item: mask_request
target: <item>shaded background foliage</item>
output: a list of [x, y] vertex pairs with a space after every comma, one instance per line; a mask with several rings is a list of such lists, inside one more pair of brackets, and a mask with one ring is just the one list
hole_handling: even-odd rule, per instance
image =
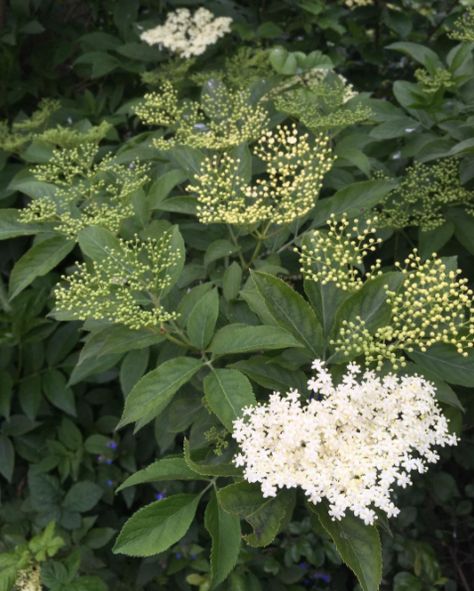
[[[1, 242], [0, 395], [1, 551], [8, 554], [15, 547], [41, 561], [44, 586], [54, 590], [101, 591], [105, 589], [206, 589], [210, 539], [195, 521], [183, 540], [159, 556], [140, 560], [111, 554], [112, 541], [131, 513], [151, 500], [182, 491], [181, 483], [169, 482], [113, 491], [127, 476], [168, 452], [177, 453], [202, 404], [185, 387], [159, 419], [134, 435], [131, 428], [115, 431], [123, 406], [123, 398], [144, 373], [177, 353], [172, 347], [129, 345], [107, 351], [107, 342], [80, 354], [84, 335], [78, 322], [59, 323], [48, 315], [53, 306], [51, 292], [63, 271], [75, 260], [72, 253], [53, 270], [41, 274], [17, 296], [9, 300], [7, 287], [12, 266], [32, 245], [28, 236]], [[413, 84], [420, 60], [426, 70], [432, 57], [421, 56], [410, 46], [388, 47], [400, 41], [425, 45], [443, 60], [456, 43], [445, 34], [464, 8], [459, 2], [381, 1], [352, 12], [335, 0], [205, 2], [210, 11], [234, 17], [235, 31], [215, 49], [211, 47], [194, 71], [218, 68], [237, 46], [268, 48], [280, 45], [290, 52], [322, 50], [357, 89], [371, 94], [367, 100], [374, 112], [368, 124], [338, 136], [340, 168], [328, 175], [325, 195], [367, 178], [375, 168], [397, 177], [415, 159], [426, 162], [451, 156], [461, 157], [461, 181], [471, 189], [474, 173], [473, 140], [474, 81], [469, 53], [453, 55], [448, 66], [456, 79], [451, 88], [440, 86], [434, 93]], [[111, 123], [105, 139], [128, 163], [140, 150], [128, 155], [125, 141], [144, 130], [131, 114], [130, 103], [142, 95], [160, 66], [167, 64], [167, 54], [140, 42], [136, 22], [145, 28], [163, 20], [165, 14], [179, 5], [198, 6], [192, 2], [10, 0], [0, 6], [0, 112], [11, 123], [33, 113], [42, 98], [58, 99], [61, 106], [47, 123]], [[472, 590], [474, 578], [473, 548], [474, 444], [472, 433], [474, 407], [468, 386], [454, 386], [465, 412], [445, 407], [463, 437], [457, 450], [443, 452], [443, 461], [399, 496], [400, 516], [382, 528], [385, 563], [382, 588], [399, 591]], [[358, 588], [353, 574], [344, 567], [322, 526], [299, 503], [290, 523], [265, 550], [244, 548], [236, 569], [221, 588], [234, 591], [268, 589], [352, 590]], [[474, 222], [457, 207], [446, 208], [442, 227], [426, 233], [413, 226], [387, 236], [382, 252], [385, 264], [404, 257], [416, 243], [422, 251], [433, 247], [444, 256], [456, 256], [465, 275], [473, 282]], [[15, 184], [26, 163], [44, 162], [45, 154], [29, 141], [16, 153], [0, 152], [1, 207], [21, 207], [29, 195]], [[203, 255], [209, 237], [189, 232], [193, 249]], [[181, 77], [184, 92], [196, 97], [198, 88], [186, 75]], [[473, 386], [474, 372], [471, 364], [465, 384]], [[219, 281], [220, 268], [214, 267], [212, 280]], [[44, 529], [55, 520], [56, 534]], [[115, 344], [122, 338], [120, 326], [116, 331]], [[0, 589], [9, 589], [1, 579]]]

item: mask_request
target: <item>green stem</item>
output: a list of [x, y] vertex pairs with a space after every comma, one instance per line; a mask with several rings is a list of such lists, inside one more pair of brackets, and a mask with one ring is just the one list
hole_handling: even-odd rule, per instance
[[282, 252], [297, 241], [300, 238], [311, 231], [312, 230], [308, 230], [300, 234], [296, 233], [294, 237], [289, 241], [280, 247], [276, 252], [278, 254]]
[[234, 245], [238, 250], [237, 252], [238, 252], [239, 259], [243, 268], [247, 268], [247, 264], [245, 259], [240, 251], [240, 247], [237, 238], [234, 233], [231, 225], [230, 224], [226, 224], [231, 240]]
[[7, 291], [4, 284], [3, 280], [0, 279], [0, 304], [3, 309], [5, 313], [10, 313], [12, 309], [8, 299]]

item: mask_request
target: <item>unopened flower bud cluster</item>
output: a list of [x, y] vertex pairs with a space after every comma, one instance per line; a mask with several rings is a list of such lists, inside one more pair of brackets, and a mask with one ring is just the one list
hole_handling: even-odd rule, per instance
[[420, 68], [415, 71], [415, 77], [421, 85], [424, 92], [431, 94], [435, 93], [442, 89], [448, 89], [456, 86], [456, 82], [453, 77], [453, 75], [447, 68], [436, 68], [434, 71], [430, 72], [424, 68]]
[[321, 69], [315, 69], [316, 73], [303, 85], [298, 85], [285, 91], [282, 89], [275, 97], [275, 105], [277, 109], [295, 117], [310, 130], [318, 130], [345, 127], [367, 119], [371, 113], [371, 109], [361, 104], [345, 105], [357, 95], [351, 84], [341, 75]]
[[6, 152], [18, 153], [31, 141], [41, 133], [49, 122], [53, 114], [59, 110], [61, 106], [59, 101], [48, 99], [43, 99], [39, 104], [38, 109], [29, 117], [15, 121], [11, 124], [5, 120], [0, 122], [0, 148]]
[[381, 377], [368, 370], [359, 377], [360, 367], [351, 363], [337, 386], [323, 363], [317, 360], [312, 364], [316, 374], [308, 383], [308, 389], [318, 396], [303, 403], [299, 391], [293, 390], [285, 395], [275, 392], [271, 394], [268, 403], [244, 408], [243, 417], [235, 421], [233, 435], [242, 451], [234, 458], [235, 465], [244, 467], [244, 479], [252, 483], [260, 483], [264, 497], [274, 497], [281, 488], [301, 488], [310, 501], [315, 504], [327, 499], [331, 517], [338, 521], [350, 510], [367, 524], [372, 524], [376, 519], [376, 509], [384, 512], [390, 517], [400, 513], [391, 497], [396, 486], [406, 487], [412, 483], [412, 473], [425, 473], [428, 464], [438, 461], [437, 446], [456, 445], [457, 437], [448, 433], [448, 424], [436, 401], [434, 386], [420, 376], [399, 376], [392, 374]]
[[214, 17], [213, 13], [201, 6], [192, 14], [188, 8], [180, 8], [173, 12], [168, 13], [165, 23], [156, 27], [143, 32], [140, 37], [149, 45], [157, 45], [164, 48], [181, 57], [186, 58], [202, 55], [208, 47], [213, 45], [222, 37], [229, 32], [232, 21], [231, 17]]
[[93, 225], [104, 227], [116, 233], [123, 220], [133, 215], [133, 208], [130, 198], [133, 192], [140, 188], [149, 180], [147, 164], [134, 163], [130, 166], [114, 162], [111, 156], [105, 156], [100, 162], [95, 162], [99, 147], [95, 144], [87, 143], [71, 148], [54, 150], [52, 158], [48, 163], [35, 166], [32, 171], [37, 179], [55, 186], [55, 190], [33, 200], [20, 212], [20, 221], [24, 223], [51, 223], [54, 229], [70, 238], [76, 238], [79, 231], [85, 227]]
[[424, 352], [433, 345], [441, 343], [453, 346], [460, 355], [467, 356], [468, 350], [474, 346], [474, 319], [473, 292], [467, 287], [467, 279], [459, 277], [460, 269], [450, 269], [443, 260], [435, 255], [423, 262], [415, 249], [406, 259], [404, 268], [397, 264], [403, 275], [403, 282], [398, 290], [391, 290], [386, 286], [386, 302], [390, 309], [391, 315], [389, 322], [371, 332], [362, 318], [358, 317], [351, 321], [344, 321], [337, 338], [333, 342], [336, 350], [349, 357], [363, 355], [367, 363], [374, 363], [380, 368], [384, 360], [389, 360], [395, 368], [406, 365], [404, 354], [417, 350]]
[[419, 226], [423, 232], [432, 230], [444, 223], [445, 219], [444, 211], [447, 206], [464, 205], [468, 213], [473, 214], [474, 191], [468, 190], [461, 184], [459, 168], [459, 160], [455, 158], [447, 158], [433, 164], [426, 164], [418, 162], [408, 168], [404, 177], [397, 188], [389, 194], [383, 203], [378, 214], [380, 227], [389, 227], [402, 229], [408, 226]]
[[449, 36], [453, 39], [460, 41], [467, 42], [474, 42], [474, 7], [468, 7], [465, 13], [455, 22], [454, 27]]
[[106, 136], [113, 127], [108, 121], [103, 121], [95, 126], [91, 126], [84, 130], [77, 129], [72, 127], [58, 125], [58, 126], [47, 129], [35, 137], [41, 142], [53, 145], [62, 148], [72, 148], [77, 147], [82, 144], [99, 144]]
[[160, 299], [162, 291], [171, 285], [171, 273], [177, 261], [178, 256], [171, 246], [171, 235], [167, 232], [158, 240], [141, 241], [137, 239], [128, 241], [118, 240], [119, 247], [108, 249], [107, 256], [102, 259], [77, 265], [77, 271], [70, 276], [61, 277], [66, 282], [56, 290], [56, 306], [59, 311], [68, 312], [74, 318], [84, 320], [90, 319], [105, 320], [113, 323], [122, 324], [136, 330], [146, 327], [158, 327], [163, 323], [176, 317], [176, 313], [165, 310]]
[[[376, 251], [377, 245], [381, 243], [381, 239], [374, 237], [377, 219], [369, 219], [362, 223], [357, 219], [349, 220], [345, 213], [339, 221], [333, 213], [328, 220], [328, 231], [314, 231], [301, 246], [300, 257], [301, 272], [305, 279], [318, 282], [324, 285], [331, 282], [343, 291], [354, 292], [361, 288], [364, 283], [364, 277], [362, 273], [364, 266], [364, 259], [371, 253]], [[380, 272], [381, 261], [377, 259], [365, 274], [365, 280]]]
[[225, 149], [258, 138], [268, 126], [268, 117], [266, 109], [260, 104], [252, 105], [249, 90], [229, 90], [222, 84], [216, 82], [215, 87], [203, 95], [200, 101], [180, 101], [176, 90], [170, 83], [164, 82], [160, 91], [146, 94], [143, 101], [135, 110], [138, 117], [146, 124], [173, 128], [165, 131], [166, 136], [153, 139], [153, 145], [158, 149], [167, 150], [177, 145], [186, 145], [194, 148]]
[[205, 158], [193, 184], [187, 189], [197, 194], [197, 214], [201, 223], [251, 224], [270, 220], [276, 224], [288, 223], [304, 215], [312, 208], [321, 188], [325, 173], [331, 168], [333, 161], [328, 137], [320, 136], [310, 141], [308, 134], [301, 134], [295, 126], [282, 125], [262, 135], [253, 150], [255, 156], [261, 160], [265, 168], [265, 174], [255, 179], [251, 185], [246, 175], [241, 172], [241, 163], [238, 157], [228, 153]]

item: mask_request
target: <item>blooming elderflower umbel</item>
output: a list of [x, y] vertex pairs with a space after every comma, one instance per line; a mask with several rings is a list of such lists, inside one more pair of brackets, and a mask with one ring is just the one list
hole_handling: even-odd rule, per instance
[[216, 17], [204, 7], [200, 7], [192, 14], [188, 8], [180, 8], [168, 14], [164, 24], [143, 32], [139, 37], [149, 45], [157, 45], [162, 46], [181, 57], [186, 58], [203, 54], [208, 47], [215, 44], [219, 39], [229, 32], [232, 21], [231, 17]]
[[441, 225], [445, 222], [444, 208], [448, 206], [464, 205], [468, 214], [473, 214], [474, 191], [468, 190], [461, 184], [459, 168], [460, 164], [457, 158], [447, 158], [433, 164], [427, 164], [416, 162], [406, 170], [406, 174], [396, 189], [390, 192], [383, 202], [378, 213], [379, 227], [391, 227], [400, 229], [410, 226], [419, 226], [422, 231], [432, 230]]
[[350, 9], [362, 6], [366, 6], [370, 5], [374, 3], [374, 0], [344, 0], [344, 2]]
[[260, 104], [252, 105], [250, 99], [250, 92], [246, 90], [229, 90], [220, 82], [212, 80], [213, 87], [203, 94], [200, 101], [180, 101], [176, 89], [168, 82], [163, 82], [160, 91], [146, 94], [142, 103], [134, 111], [144, 124], [172, 128], [165, 131], [165, 137], [155, 138], [152, 143], [157, 149], [166, 150], [178, 145], [184, 145], [195, 148], [224, 149], [258, 138], [268, 126], [268, 115], [266, 109]]
[[328, 137], [320, 135], [310, 142], [309, 135], [300, 133], [295, 126], [280, 125], [274, 130], [264, 132], [252, 151], [265, 164], [265, 173], [252, 184], [240, 172], [240, 159], [229, 153], [220, 154], [205, 158], [201, 164], [200, 170], [187, 190], [197, 194], [197, 214], [200, 222], [205, 223], [249, 224], [266, 221], [270, 221], [276, 224], [288, 223], [304, 215], [312, 208], [321, 188], [324, 175], [331, 168], [333, 160]]
[[337, 337], [332, 343], [337, 351], [346, 356], [354, 356], [363, 355], [367, 364], [375, 363], [379, 369], [386, 358], [396, 368], [407, 364], [402, 352], [410, 353], [417, 349], [424, 351], [436, 343], [452, 345], [460, 355], [467, 356], [468, 350], [474, 346], [474, 315], [473, 292], [467, 287], [467, 279], [458, 277], [461, 271], [450, 269], [445, 262], [434, 254], [427, 261], [422, 261], [415, 249], [405, 260], [406, 267], [402, 269], [400, 264], [396, 263], [403, 275], [403, 281], [400, 288], [395, 291], [385, 287], [387, 303], [391, 311], [390, 321], [385, 325], [378, 328], [372, 333], [362, 318], [358, 317], [353, 321], [343, 321]]
[[17, 591], [42, 591], [41, 578], [41, 572], [39, 564], [30, 564], [29, 566], [23, 569], [18, 573], [15, 583], [14, 590]]
[[[305, 279], [318, 282], [324, 285], [331, 282], [343, 291], [354, 292], [361, 288], [364, 283], [362, 271], [365, 257], [370, 253], [376, 252], [376, 246], [383, 241], [373, 236], [376, 230], [377, 218], [367, 220], [363, 223], [357, 219], [349, 220], [345, 213], [339, 221], [333, 213], [327, 223], [329, 227], [328, 232], [316, 230], [310, 234], [300, 248], [300, 258], [301, 272]], [[377, 259], [364, 275], [366, 280], [379, 273], [381, 261]]]
[[389, 374], [381, 377], [368, 370], [359, 377], [360, 367], [356, 364], [349, 364], [341, 382], [336, 385], [323, 362], [316, 360], [312, 365], [317, 374], [308, 383], [308, 389], [319, 396], [302, 404], [299, 391], [293, 390], [285, 395], [275, 392], [270, 395], [269, 403], [244, 408], [243, 417], [234, 421], [233, 435], [242, 450], [234, 459], [235, 465], [244, 467], [244, 478], [251, 483], [260, 483], [264, 498], [275, 496], [280, 488], [301, 488], [312, 503], [317, 504], [324, 499], [328, 500], [330, 517], [338, 521], [350, 510], [367, 524], [372, 524], [377, 518], [376, 509], [383, 511], [390, 517], [398, 514], [399, 510], [391, 499], [394, 486], [405, 487], [411, 483], [411, 472], [425, 473], [428, 464], [438, 461], [439, 455], [433, 448], [437, 446], [456, 445], [457, 437], [448, 432], [448, 424], [437, 403], [433, 384], [418, 376], [400, 376]]
[[35, 178], [54, 186], [55, 190], [33, 200], [20, 212], [20, 221], [24, 223], [51, 223], [54, 229], [70, 238], [75, 239], [80, 230], [88, 226], [97, 225], [116, 232], [123, 220], [133, 215], [133, 206], [130, 199], [131, 195], [148, 181], [148, 164], [133, 163], [126, 165], [114, 162], [112, 156], [106, 156], [98, 162], [94, 162], [99, 149], [96, 143], [84, 143], [72, 148], [54, 149], [52, 159], [45, 164], [36, 165], [32, 170]]
[[77, 264], [77, 271], [70, 276], [61, 277], [66, 282], [55, 291], [57, 311], [69, 313], [72, 318], [83, 320], [92, 319], [102, 320], [125, 325], [134, 330], [147, 327], [159, 327], [162, 323], [176, 318], [176, 313], [165, 310], [161, 301], [161, 294], [171, 283], [171, 275], [179, 256], [172, 247], [172, 234], [168, 231], [158, 240], [151, 239], [144, 241], [137, 239], [126, 241], [119, 239], [117, 247], [108, 249], [106, 257], [88, 264], [84, 263]]

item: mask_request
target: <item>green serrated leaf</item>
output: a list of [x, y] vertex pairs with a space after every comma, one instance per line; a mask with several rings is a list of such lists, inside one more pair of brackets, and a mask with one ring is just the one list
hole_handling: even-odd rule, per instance
[[375, 526], [366, 525], [359, 519], [351, 515], [347, 515], [340, 520], [332, 520], [326, 508], [321, 504], [315, 506], [310, 504], [310, 509], [316, 514], [321, 524], [334, 542], [341, 558], [355, 573], [363, 591], [379, 591], [382, 575], [382, 554], [379, 534]]
[[171, 496], [165, 499], [152, 503], [136, 512], [124, 525], [117, 539], [113, 549], [113, 553], [133, 556], [148, 557], [164, 551], [183, 537], [191, 525], [198, 506], [201, 495], [183, 493]]
[[82, 513], [90, 510], [97, 504], [103, 493], [102, 488], [93, 482], [87, 481], [84, 481], [73, 484], [67, 493], [62, 504], [65, 510]]
[[9, 287], [9, 300], [13, 299], [34, 281], [38, 277], [43, 276], [53, 269], [71, 252], [76, 243], [61, 236], [56, 236], [44, 240], [32, 246], [16, 263], [11, 272]]
[[114, 234], [105, 228], [97, 226], [91, 226], [81, 230], [78, 235], [78, 242], [81, 249], [84, 254], [94, 260], [100, 261], [100, 260], [108, 257], [111, 250], [120, 250], [120, 243]]
[[217, 332], [210, 346], [210, 351], [219, 355], [250, 352], [255, 351], [276, 349], [299, 348], [304, 346], [298, 341], [287, 331], [281, 328], [272, 326], [250, 326], [237, 324], [233, 324], [224, 327]]
[[214, 334], [215, 328], [219, 313], [219, 297], [217, 289], [213, 289], [202, 296], [197, 302], [189, 314], [186, 326], [186, 330], [192, 344], [200, 350], [204, 350], [211, 340]]
[[205, 395], [210, 408], [230, 433], [233, 429], [233, 421], [239, 417], [244, 407], [256, 404], [255, 396], [250, 382], [246, 376], [236, 369], [215, 369], [205, 378], [203, 383]]
[[254, 272], [252, 276], [257, 289], [265, 300], [267, 306], [279, 325], [290, 333], [310, 352], [317, 357], [321, 355], [323, 350], [322, 327], [314, 311], [305, 299], [282, 280], [266, 273]]
[[238, 559], [241, 543], [241, 537], [240, 520], [238, 516], [230, 514], [224, 511], [217, 501], [216, 495], [214, 493], [206, 508], [204, 519], [205, 526], [211, 536], [212, 542], [210, 559], [211, 573], [211, 589], [223, 582], [234, 568]]
[[289, 511], [292, 511], [294, 503], [294, 494], [289, 491], [281, 491], [276, 497], [264, 498], [258, 485], [244, 482], [229, 485], [218, 491], [217, 497], [219, 503], [226, 512], [236, 515], [245, 520], [252, 526], [254, 532], [243, 537], [249, 545], [255, 547], [269, 546], [279, 532], [281, 526]]
[[126, 488], [140, 484], [159, 481], [178, 480], [199, 480], [200, 476], [195, 472], [191, 470], [182, 457], [171, 457], [158, 460], [141, 470], [128, 477], [116, 490], [116, 493]]
[[150, 372], [140, 379], [126, 398], [124, 412], [117, 428], [120, 428], [132, 422], [138, 421], [145, 417], [150, 420], [160, 414], [168, 404], [179, 388], [192, 378], [195, 373], [202, 367], [202, 361], [196, 359], [184, 357], [177, 357], [163, 363], [156, 369]]

